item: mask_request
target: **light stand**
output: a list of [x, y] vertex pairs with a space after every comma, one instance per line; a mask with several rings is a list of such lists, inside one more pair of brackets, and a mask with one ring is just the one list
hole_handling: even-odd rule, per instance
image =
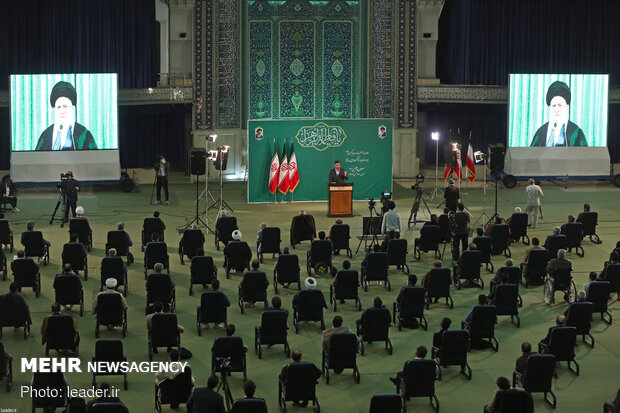
[[439, 136], [439, 132], [432, 132], [431, 135], [431, 139], [436, 142], [435, 143], [436, 148], [435, 177], [435, 187], [433, 191], [432, 191], [430, 195], [431, 197], [431, 202], [435, 197], [439, 195], [440, 191], [438, 187], [438, 148]]
[[483, 162], [483, 211], [480, 217], [474, 222], [474, 227], [480, 220], [484, 225], [483, 229], [488, 225], [483, 223], [487, 222], [487, 219], [486, 209], [487, 191], [487, 155], [479, 151], [474, 153], [474, 158], [476, 163]]
[[[204, 191], [200, 195], [200, 199], [202, 199], [202, 196], [205, 195], [205, 209], [202, 215], [206, 215], [208, 210], [207, 207], [209, 200], [209, 196], [214, 203], [215, 199], [211, 193], [209, 192], [208, 187], [210, 179], [210, 169], [207, 163], [206, 169], [207, 177], [205, 181], [205, 187]], [[207, 151], [208, 160], [213, 160], [210, 158], [211, 152], [209, 149], [209, 143], [215, 143], [217, 139], [218, 135], [214, 134], [215, 135], [210, 135], [206, 138], [205, 147]], [[208, 216], [207, 219], [208, 222]]]
[[234, 212], [232, 208], [224, 201], [223, 196], [223, 172], [226, 168], [227, 164], [227, 160], [229, 152], [230, 146], [226, 145], [218, 147], [216, 151], [210, 151], [210, 155], [209, 159], [212, 159], [214, 152], [216, 153], [216, 158], [214, 162], [216, 169], [219, 169], [220, 175], [219, 199], [214, 202], [211, 206], [209, 206], [208, 210], [216, 208], [218, 209], [218, 216], [220, 216], [223, 209], [231, 210], [229, 212]]

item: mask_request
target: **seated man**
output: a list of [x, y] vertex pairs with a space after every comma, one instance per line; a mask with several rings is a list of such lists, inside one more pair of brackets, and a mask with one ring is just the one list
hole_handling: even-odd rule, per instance
[[439, 225], [438, 222], [438, 216], [435, 214], [431, 214], [430, 219], [430, 220], [424, 223], [423, 226], [434, 225]]
[[21, 211], [17, 208], [17, 198], [15, 194], [15, 186], [10, 177], [8, 177], [0, 182], [0, 198], [4, 203], [8, 203], [12, 206], [13, 212], [17, 212]]
[[156, 263], [154, 266], [154, 272], [148, 275], [146, 282], [147, 296], [147, 302], [148, 300], [148, 294], [149, 284], [152, 284], [156, 282], [161, 282], [160, 286], [165, 285], [168, 291], [173, 292], [175, 285], [170, 276], [170, 275], [163, 272], [164, 266], [160, 263]]
[[[47, 335], [48, 321], [51, 316], [62, 314], [61, 309], [61, 305], [55, 302], [51, 305], [51, 309], [52, 313], [44, 317], [40, 330], [42, 340], [42, 344], [45, 344], [47, 340]], [[74, 329], [76, 333], [74, 340], [76, 345], [79, 345], [80, 337], [78, 331], [78, 325], [74, 318], [73, 323]]]
[[77, 233], [70, 235], [70, 242], [64, 245], [71, 249], [72, 252], [78, 252], [74, 255], [69, 256], [71, 257], [66, 257], [66, 262], [83, 262], [87, 258], [88, 254], [82, 242], [81, 242]]
[[[343, 224], [343, 220], [340, 218], [336, 218], [334, 225], [341, 225]], [[328, 237], [330, 240], [333, 239], [333, 236], [332, 232], [333, 224], [331, 228], [330, 226], [330, 229], [328, 233]], [[339, 255], [339, 249], [334, 249], [333, 255]]]
[[[28, 221], [27, 224], [27, 231], [23, 232], [22, 231], [21, 240], [21, 244], [24, 245], [25, 237], [24, 235], [25, 233], [34, 231], [35, 225], [36, 224], [32, 221]], [[44, 239], [43, 238], [43, 243], [49, 247], [51, 245], [50, 242]]]
[[108, 383], [103, 382], [96, 388], [102, 396], [96, 398], [87, 402], [86, 407], [86, 413], [93, 411], [93, 406], [98, 403], [119, 403], [119, 407], [114, 410], [115, 413], [129, 413], [129, 410], [119, 398], [111, 395], [112, 391]]
[[241, 254], [242, 261], [248, 261], [252, 258], [252, 253], [250, 248], [246, 241], [242, 241], [242, 234], [240, 230], [235, 230], [232, 234], [232, 241], [225, 246], [223, 250], [224, 256], [225, 257], [224, 266], [227, 266], [227, 256], [233, 252], [236, 254]]
[[572, 265], [571, 261], [570, 261], [565, 258], [566, 250], [560, 248], [557, 252], [557, 258], [551, 259], [547, 266], [547, 272], [552, 278], [557, 271], [572, 271]]
[[568, 317], [570, 307], [575, 303], [584, 302], [586, 301], [587, 295], [586, 291], [584, 290], [579, 290], [576, 295], [575, 300], [574, 302], [569, 303], [569, 304], [564, 313], [565, 317]]
[[579, 214], [576, 220], [576, 222], [583, 222], [583, 218], [584, 214], [582, 213], [585, 212], [590, 212], [591, 208], [590, 204], [589, 203], [585, 203], [583, 208], [583, 212], [582, 212], [580, 213]]
[[516, 371], [521, 374], [524, 374], [527, 365], [527, 361], [530, 355], [538, 353], [532, 352], [532, 348], [530, 342], [524, 341], [521, 346], [522, 354], [516, 361], [515, 370]]
[[505, 223], [508, 225], [510, 225], [511, 220], [512, 222], [512, 216], [513, 218], [514, 214], [521, 214], [522, 212], [522, 210], [519, 206], [515, 207], [513, 215], [512, 215], [505, 220]]
[[546, 337], [540, 340], [539, 345], [541, 344], [548, 347], [551, 336], [553, 330], [558, 327], [563, 327], [565, 324], [565, 316], [563, 315], [558, 315], [556, 318], [556, 325], [552, 327], [549, 328]]
[[[90, 233], [92, 230], [87, 219], [84, 216], [84, 206], [76, 206], [76, 216], [70, 220], [70, 229], [75, 227], [79, 227], [79, 229], [85, 233]], [[87, 243], [87, 239], [80, 239], [83, 238], [82, 234], [77, 233], [81, 238], [78, 240], [83, 244]]]
[[[343, 263], [343, 271], [349, 272], [350, 271], [354, 271], [356, 270], [351, 270], [351, 262], [347, 260], [346, 259]], [[340, 270], [338, 273], [337, 272], [332, 283], [332, 285], [336, 286], [336, 281], [337, 283], [338, 275], [340, 274]], [[346, 300], [342, 299], [340, 301], [341, 304], [344, 304]]]
[[[480, 246], [480, 240], [488, 240], [488, 245], [492, 245], [492, 238], [483, 231], [483, 229], [479, 227], [480, 228], [476, 228], [476, 237], [472, 238], [472, 242], [478, 246], [479, 244]], [[488, 228], [489, 228], [493, 227], [490, 224]], [[489, 233], [490, 235], [490, 230]]]
[[[421, 286], [426, 289], [428, 289], [428, 287], [430, 276], [430, 271], [431, 273], [430, 269], [423, 277], [421, 282]], [[441, 268], [442, 266], [442, 261], [439, 259], [435, 259], [433, 266], [435, 268]]]
[[493, 229], [494, 226], [497, 225], [501, 224], [504, 222], [503, 218], [498, 215], [498, 216], [495, 217], [495, 222], [487, 226], [484, 232], [484, 235], [487, 236], [491, 236]]
[[163, 233], [165, 231], [166, 227], [165, 223], [163, 221], [160, 217], [160, 212], [158, 211], [154, 211], [153, 214], [153, 218], [154, 218], [159, 221], [160, 224], [159, 233]]
[[433, 349], [437, 349], [441, 348], [441, 344], [444, 332], [448, 330], [451, 325], [451, 319], [447, 317], [444, 317], [441, 322], [440, 325], [440, 331], [439, 331], [433, 335]]
[[607, 278], [607, 269], [610, 264], [616, 264], [620, 263], [620, 255], [617, 251], [613, 251], [610, 255], [610, 260], [604, 264], [604, 268], [599, 275], [598, 279], [602, 280], [606, 280]]
[[[362, 273], [365, 273], [365, 269], [367, 265], [368, 259], [368, 255], [372, 252], [382, 252], [382, 246], [378, 244], [374, 244], [371, 251], [370, 249], [361, 263]], [[386, 243], [386, 249], [384, 252], [388, 251], [387, 250], [387, 245]]]
[[[265, 305], [266, 303], [266, 292], [269, 282], [265, 273], [265, 272], [259, 270], [260, 262], [258, 258], [253, 259], [251, 264], [252, 270], [245, 273], [243, 279], [239, 285], [240, 288], [243, 293], [243, 300], [252, 303], [254, 299], [261, 302], [264, 295]], [[259, 291], [251, 289], [259, 287], [259, 286], [265, 288]]]
[[133, 243], [130, 236], [125, 230], [125, 223], [121, 222], [117, 224], [117, 230], [120, 231], [124, 231], [126, 237], [126, 241], [128, 249], [128, 260], [129, 264], [134, 262], [134, 258], [132, 253], [130, 252], [129, 251], [129, 247], [133, 246]]
[[[416, 330], [419, 326], [419, 321], [415, 318], [408, 320], [403, 320], [402, 323], [405, 326]], [[408, 280], [407, 287], [414, 286], [417, 284], [418, 277], [414, 274], [408, 275]], [[399, 306], [404, 303], [402, 302], [404, 293], [403, 292], [406, 287], [402, 287], [396, 299], [396, 302]]]
[[496, 397], [498, 393], [503, 390], [507, 390], [511, 388], [510, 381], [505, 377], [499, 377], [496, 383], [498, 387], [494, 393], [490, 402], [484, 408], [484, 413], [492, 413], [498, 411], [498, 407], [500, 407], [496, 405]]
[[[458, 258], [454, 267], [454, 276], [456, 277], [460, 275], [460, 270], [462, 267], [463, 255], [465, 254], [461, 254]], [[476, 244], [472, 242], [473, 243], [469, 243], [466, 251], [472, 251], [477, 250], [477, 246]]]
[[122, 305], [123, 310], [127, 308], [125, 297], [121, 293], [116, 290], [117, 282], [116, 278], [108, 278], [105, 282], [107, 289], [106, 291], [99, 292], [95, 297], [92, 304], [92, 309], [91, 313], [95, 318], [97, 314], [97, 309], [98, 301], [99, 297], [103, 294], [119, 294]]
[[[482, 294], [481, 293], [478, 297], [478, 306], [488, 305], [488, 300], [486, 295]], [[469, 324], [471, 324], [473, 312], [473, 308], [472, 308], [466, 317], [464, 321], [467, 330], [469, 328]], [[497, 321], [497, 315], [496, 317], [496, 323]]]
[[2, 299], [10, 298], [14, 304], [10, 308], [14, 309], [16, 314], [24, 314], [28, 324], [32, 325], [32, 321], [30, 312], [29, 307], [23, 295], [18, 292], [18, 288], [15, 283], [11, 283], [9, 287], [9, 293], [4, 297]]
[[[406, 362], [403, 366], [403, 370], [399, 372], [396, 373], [396, 377], [391, 377], [389, 378], [391, 382], [395, 384], [398, 388], [400, 388], [401, 382], [404, 378], [406, 365], [407, 363]], [[414, 357], [414, 359], [425, 359], [426, 356], [428, 351], [426, 347], [424, 346], [419, 346], [416, 350]]]
[[[8, 228], [8, 232], [3, 234], [0, 234], [0, 248], [4, 245], [4, 246], [8, 246], [10, 241], [9, 240], [10, 238], [11, 240], [14, 233], [14, 229], [9, 221], [5, 219], [5, 215], [4, 212], [0, 212], [0, 221], [6, 221], [6, 227]], [[6, 239], [7, 244], [4, 244], [2, 242], [3, 235], [7, 237], [7, 241]]]
[[575, 222], [575, 216], [573, 215], [569, 215], [567, 221], [567, 223], [563, 224], [562, 225], [560, 231], [561, 234], [566, 235], [566, 230], [567, 224]]
[[501, 273], [500, 276], [500, 284], [496, 283], [492, 284], [489, 296], [488, 295], [488, 300], [491, 302], [495, 301], [496, 294], [498, 285], [504, 285], [509, 283], [510, 279], [509, 275], [506, 273]]
[[[502, 271], [500, 267], [496, 273], [494, 277], [490, 280], [490, 291], [493, 291], [494, 287], [500, 282], [501, 278]], [[511, 258], [507, 258], [505, 262], [505, 267], [512, 267], [513, 265], [513, 261]]]
[[262, 241], [262, 233], [264, 229], [268, 226], [266, 222], [264, 221], [260, 223], [258, 232], [257, 233], [257, 244], [260, 248], [260, 245]]
[[583, 289], [586, 293], [586, 295], [587, 295], [589, 288], [592, 282], [597, 281], [597, 274], [595, 271], [591, 271], [589, 274], [589, 281], [584, 284]]
[[[289, 366], [302, 361], [302, 352], [299, 350], [295, 350], [291, 352], [290, 360], [291, 358], [291, 364], [283, 366], [279, 375], [279, 379], [284, 385], [287, 379], [288, 371]], [[307, 400], [303, 401], [294, 401], [292, 405], [300, 407], [305, 407], [308, 405], [308, 401]], [[321, 377], [322, 373], [320, 369], [315, 366], [315, 375], [314, 379], [317, 380]]]
[[[71, 264], [65, 263], [63, 266], [63, 272], [59, 274], [56, 274], [53, 283], [53, 287], [56, 291], [62, 284], [62, 279], [66, 279], [67, 277], [71, 277], [77, 279], [77, 282], [70, 280], [67, 281], [71, 282], [75, 282], [76, 286], [78, 283], [81, 287], [81, 281], [78, 275], [73, 272]], [[73, 306], [71, 305], [66, 306], [64, 302], [62, 303], [65, 308], [70, 308]]]
[[[331, 240], [330, 240], [326, 238], [326, 234], [324, 231], [320, 231], [318, 234], [318, 240], [313, 240], [312, 242], [313, 244], [317, 242], [327, 243], [328, 241], [331, 245]], [[307, 252], [308, 257], [310, 257], [312, 254], [312, 248], [310, 248]]]
[[[366, 309], [362, 314], [361, 318], [356, 321], [357, 327], [362, 326], [362, 330], [358, 331], [362, 333], [362, 335], [365, 334], [364, 329], [368, 319], [373, 314], [384, 317], [383, 322], [389, 327], [391, 323], [391, 319], [389, 310], [387, 308], [383, 303], [380, 297], [376, 296], [373, 301], [373, 307]], [[375, 317], [375, 321], [381, 320], [377, 317]]]
[[[181, 360], [179, 351], [176, 349], [171, 349], [169, 352], [169, 364], [172, 368], [166, 370], [158, 371], [155, 375], [155, 381], [157, 385], [158, 385], [165, 381], [169, 380], [173, 380], [185, 371], [180, 363]], [[174, 409], [178, 408], [179, 404], [175, 402], [171, 404], [171, 408]], [[192, 376], [192, 383], [196, 382], [195, 381], [195, 377]]]
[[530, 251], [535, 250], [544, 249], [544, 248], [540, 246], [540, 242], [539, 238], [535, 237], [533, 237], [531, 241], [532, 247], [527, 249], [526, 250], [524, 259], [524, 263], [527, 263], [528, 261]]
[[[242, 387], [244, 394], [244, 399], [254, 399], [263, 400], [265, 399], [259, 399], [254, 397], [256, 389], [256, 385], [252, 380], [248, 380], [243, 383]], [[244, 405], [240, 404], [235, 401], [229, 413], [241, 413], [246, 412]]]
[[380, 251], [383, 252], [387, 252], [389, 242], [393, 239], [398, 239], [397, 233], [394, 231], [390, 231], [385, 234], [385, 235], [384, 239], [381, 244], [380, 247]]
[[327, 329], [322, 332], [322, 347], [324, 351], [329, 352], [329, 339], [332, 335], [342, 333], [352, 333], [352, 330], [347, 326], [343, 326], [343, 318], [339, 316], [335, 316], [333, 319], [331, 328]]
[[550, 250], [550, 240], [557, 237], [560, 237], [565, 236], [561, 234], [561, 229], [558, 225], [553, 228], [553, 233], [547, 237], [544, 244], [543, 245], [544, 248]]
[[188, 413], [200, 413], [204, 412], [221, 413], [226, 413], [224, 406], [223, 396], [216, 392], [216, 388], [219, 384], [219, 380], [217, 376], [213, 375], [208, 378], [206, 384], [207, 386], [203, 388], [195, 387], [186, 404]]
[[[156, 301], [155, 303], [154, 301], [153, 308], [154, 312], [146, 316], [146, 320], [147, 330], [150, 334], [152, 327], [152, 320], [154, 315], [158, 313], [163, 313], [164, 308], [164, 304], [160, 301]], [[181, 324], [177, 324], [177, 328], [180, 334], [184, 332], [184, 328]], [[158, 353], [158, 351], [156, 347], [153, 348], [153, 353]]]

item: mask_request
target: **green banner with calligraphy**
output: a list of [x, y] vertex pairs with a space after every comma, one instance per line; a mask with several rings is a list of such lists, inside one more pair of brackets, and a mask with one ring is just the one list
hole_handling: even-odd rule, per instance
[[[248, 151], [249, 155], [248, 202], [273, 202], [274, 196], [269, 191], [270, 167], [274, 152], [274, 142], [281, 163], [285, 146], [287, 160], [291, 158], [291, 142], [294, 150], [299, 178], [299, 182], [293, 194], [295, 201], [327, 201], [328, 191], [328, 176], [336, 160], [341, 161], [341, 168], [346, 170], [349, 178], [348, 182], [354, 184], [353, 200], [364, 200], [368, 198], [380, 198], [381, 191], [392, 188], [392, 119], [307, 119], [305, 120], [248, 120]], [[277, 196], [279, 200], [291, 200], [291, 193], [282, 194], [279, 190]]]

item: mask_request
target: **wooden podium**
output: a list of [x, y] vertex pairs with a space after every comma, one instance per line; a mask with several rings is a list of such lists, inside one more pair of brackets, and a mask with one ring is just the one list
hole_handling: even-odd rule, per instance
[[333, 217], [349, 217], [353, 216], [352, 201], [353, 183], [335, 184], [328, 184], [328, 216]]

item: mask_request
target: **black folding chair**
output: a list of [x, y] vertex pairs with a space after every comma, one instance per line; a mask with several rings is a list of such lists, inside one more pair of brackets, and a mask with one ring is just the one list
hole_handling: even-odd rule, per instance
[[250, 271], [245, 274], [243, 280], [239, 285], [238, 290], [238, 302], [241, 314], [244, 314], [244, 303], [249, 303], [252, 305], [260, 301], [264, 302], [265, 309], [269, 307], [267, 293], [268, 282], [265, 273], [261, 271]]
[[255, 328], [255, 350], [259, 358], [262, 358], [262, 345], [267, 345], [270, 347], [277, 344], [284, 344], [284, 351], [287, 357], [290, 357], [290, 347], [287, 338], [287, 332], [288, 328], [287, 324], [288, 314], [287, 310], [275, 309], [263, 311], [261, 318], [261, 325], [256, 327]]
[[523, 278], [522, 271], [520, 267], [512, 266], [503, 266], [498, 271], [500, 278], [502, 274], [507, 274], [509, 278], [509, 284], [513, 284], [517, 286], [517, 291], [519, 303], [519, 307], [522, 307], [523, 302], [521, 297], [519, 293], [519, 284], [522, 284]]
[[399, 294], [400, 298], [400, 302], [394, 302], [393, 307], [393, 322], [397, 327], [400, 332], [404, 323], [406, 324], [415, 318], [419, 323], [426, 331], [428, 328], [428, 323], [426, 318], [424, 315], [424, 307], [427, 302], [425, 289], [419, 286], [404, 286]]
[[164, 232], [162, 220], [158, 217], [145, 217], [143, 223], [143, 227], [141, 235], [142, 245], [142, 251], [144, 251], [145, 247], [152, 239], [152, 234], [155, 233], [159, 235], [159, 241], [164, 242], [165, 240], [164, 236]]
[[470, 324], [468, 326], [466, 322], [463, 322], [462, 328], [468, 330], [471, 343], [480, 340], [487, 340], [494, 351], [498, 352], [499, 348], [499, 343], [494, 331], [495, 325], [497, 322], [497, 309], [495, 305], [476, 305], [472, 310], [472, 315]]
[[68, 384], [63, 372], [51, 372], [47, 373], [39, 372], [35, 372], [30, 385], [33, 393], [32, 400], [32, 412], [34, 413], [36, 409], [41, 408], [45, 411], [50, 410], [54, 410], [57, 408], [64, 408], [67, 403], [67, 392]]
[[233, 242], [229, 242], [225, 249], [225, 261], [224, 265], [226, 270], [226, 275], [227, 279], [230, 278], [230, 274], [231, 270], [238, 271], [242, 271], [246, 268], [250, 271], [250, 263], [252, 256], [250, 248], [245, 241], [235, 241]]
[[480, 269], [482, 262], [482, 255], [480, 251], [476, 250], [467, 250], [462, 252], [460, 260], [461, 261], [458, 276], [455, 273], [455, 283], [458, 289], [460, 290], [462, 286], [461, 280], [465, 280], [469, 282], [474, 286], [484, 289], [484, 282], [480, 275]]
[[276, 227], [267, 227], [262, 230], [261, 235], [261, 241], [257, 243], [257, 255], [261, 263], [263, 262], [263, 254], [267, 253], [271, 253], [275, 259], [275, 254], [281, 254], [280, 244], [281, 242], [281, 233], [280, 228]]
[[98, 338], [99, 334], [100, 326], [105, 326], [122, 327], [122, 336], [126, 338], [127, 328], [127, 308], [123, 308], [121, 296], [119, 293], [113, 292], [106, 292], [98, 294], [97, 298], [96, 318], [95, 333], [95, 337]]
[[498, 390], [495, 394], [495, 400], [494, 405], [495, 409], [491, 410], [485, 407], [485, 413], [510, 413], [514, 412], [521, 413], [534, 413], [534, 409], [533, 398], [529, 392], [513, 388], [505, 390]]
[[358, 291], [359, 283], [359, 276], [357, 271], [353, 270], [340, 270], [337, 274], [332, 284], [330, 284], [330, 304], [333, 310], [337, 312], [337, 301], [342, 300], [354, 300], [358, 310], [361, 311], [362, 306]]
[[88, 413], [128, 413], [129, 411], [128, 409], [122, 401], [117, 401], [113, 402], [97, 402], [91, 405]]
[[526, 289], [530, 284], [537, 285], [543, 284], [546, 274], [546, 268], [551, 256], [548, 250], [542, 248], [540, 249], [534, 249], [529, 252], [528, 261], [522, 268], [525, 285]]
[[511, 252], [509, 247], [510, 241], [510, 230], [508, 224], [495, 224], [492, 228], [491, 234], [492, 242], [492, 252], [495, 254], [503, 254], [507, 257], [511, 257]]
[[434, 360], [428, 359], [414, 359], [406, 362], [404, 367], [400, 385], [396, 387], [397, 393], [401, 393], [403, 397], [407, 401], [414, 397], [428, 397], [432, 408], [437, 412], [439, 411], [439, 401], [435, 391], [435, 382], [437, 379], [437, 371], [439, 367]]
[[206, 291], [201, 294], [201, 301], [200, 306], [197, 307], [197, 327], [198, 335], [201, 336], [201, 332], [202, 324], [214, 323], [215, 324], [223, 323], [225, 327], [228, 325], [227, 320], [227, 309], [231, 304], [223, 292], [219, 291]]
[[392, 343], [389, 337], [389, 333], [391, 318], [389, 310], [385, 307], [376, 308], [372, 307], [365, 310], [360, 320], [356, 323], [358, 336], [360, 345], [360, 354], [364, 356], [364, 342], [368, 343], [384, 341], [386, 349], [390, 355], [393, 353], [393, 348]]
[[443, 334], [440, 348], [436, 349], [435, 360], [438, 366], [437, 371], [437, 378], [440, 382], [442, 377], [441, 367], [444, 367], [457, 365], [461, 367], [460, 372], [467, 377], [470, 381], [472, 377], [472, 370], [467, 361], [467, 356], [470, 340], [468, 331], [464, 330], [446, 330]]
[[546, 247], [549, 251], [549, 255], [552, 259], [557, 257], [557, 251], [560, 249], [567, 249], [567, 238], [564, 234], [560, 234], [552, 237], [549, 241]]
[[233, 336], [222, 336], [215, 339], [211, 350], [212, 351], [211, 372], [213, 374], [220, 370], [218, 368], [224, 359], [230, 358], [230, 372], [243, 372], [243, 382], [247, 381], [247, 372], [246, 351], [241, 337]]
[[12, 365], [12, 359], [9, 354], [5, 350], [4, 346], [0, 341], [0, 380], [5, 379], [6, 391], [10, 392], [12, 385], [13, 372]]
[[6, 282], [8, 272], [8, 268], [6, 256], [3, 250], [1, 248], [0, 250], [0, 272], [2, 272], [2, 280]]
[[331, 270], [332, 266], [332, 255], [333, 249], [331, 241], [326, 239], [322, 240], [317, 239], [313, 241], [307, 255], [307, 270], [308, 276], [312, 276], [312, 269], [320, 276], [328, 274]]
[[9, 221], [5, 219], [0, 219], [0, 246], [10, 246], [10, 252], [13, 253], [14, 245], [13, 233], [11, 231], [9, 225]]
[[302, 361], [290, 364], [287, 368], [287, 373], [285, 381], [278, 380], [278, 403], [283, 413], [286, 413], [286, 401], [300, 402], [311, 401], [316, 413], [320, 413], [320, 408], [319, 401], [316, 395], [316, 389], [317, 381], [316, 377], [318, 369], [313, 363]]
[[189, 295], [193, 295], [193, 285], [200, 284], [205, 285], [212, 284], [215, 279], [217, 279], [217, 269], [214, 264], [213, 258], [209, 256], [194, 256], [191, 261], [190, 268], [190, 276]]
[[397, 394], [377, 394], [372, 396], [368, 413], [406, 413], [406, 405], [404, 399], [401, 395]]
[[53, 285], [55, 292], [55, 302], [64, 306], [79, 305], [79, 310], [80, 316], [83, 316], [84, 308], [84, 291], [80, 280], [77, 275], [69, 274], [60, 274], [55, 277]]
[[176, 314], [172, 313], [155, 313], [152, 318], [151, 329], [148, 335], [148, 347], [149, 361], [152, 361], [154, 350], [160, 347], [177, 347], [179, 350], [181, 346], [180, 333], [178, 329], [178, 323]]
[[204, 250], [204, 242], [205, 240], [204, 235], [199, 228], [188, 228], [184, 230], [182, 238], [179, 244], [179, 253], [180, 259], [182, 266], [184, 263], [184, 256], [191, 260], [197, 253], [198, 250]]
[[190, 367], [186, 366], [183, 371], [173, 379], [165, 380], [155, 385], [155, 409], [157, 413], [162, 413], [162, 405], [168, 404], [173, 405], [185, 404], [192, 393], [193, 386], [192, 377], [192, 372]]
[[54, 350], [59, 351], [68, 350], [74, 352], [76, 357], [79, 357], [79, 344], [77, 340], [78, 334], [74, 327], [74, 320], [70, 315], [64, 314], [53, 314], [48, 319], [48, 323], [46, 333], [45, 353], [46, 357], [49, 357], [49, 350]]
[[278, 294], [278, 284], [282, 286], [296, 283], [299, 291], [301, 289], [299, 260], [296, 254], [284, 254], [278, 256], [276, 267], [274, 269], [274, 280], [273, 282], [275, 294]]
[[409, 267], [406, 262], [407, 252], [407, 240], [403, 238], [398, 239], [391, 239], [388, 243], [387, 249], [388, 261], [388, 266], [396, 265], [397, 269], [401, 269], [405, 274], [409, 275]]
[[[581, 244], [583, 237], [583, 227], [582, 223], [578, 222], [574, 222], [565, 224], [564, 231], [564, 235], [566, 235], [565, 246], [569, 252], [574, 248], [578, 256], [583, 257], [584, 255], [584, 250]], [[579, 252], [581, 249], [581, 253]]]
[[171, 284], [171, 280], [169, 274], [158, 273], [160, 274], [154, 273], [147, 276], [146, 289], [147, 297], [145, 313], [148, 314], [152, 311], [152, 305], [157, 301], [161, 301], [164, 305], [164, 312], [174, 312], [176, 304], [175, 287]]
[[101, 276], [100, 281], [100, 291], [103, 291], [106, 279], [113, 278], [117, 280], [117, 288], [123, 286], [123, 294], [127, 297], [128, 287], [127, 271], [126, 269], [122, 257], [116, 256], [107, 256], [102, 259], [100, 272]]
[[[580, 371], [579, 364], [576, 362], [574, 348], [576, 344], [577, 328], [570, 326], [565, 327], [557, 327], [552, 330], [548, 346], [543, 343], [539, 343], [539, 353], [550, 354], [554, 356], [556, 362], [567, 361], [569, 370], [578, 376]], [[571, 368], [571, 361], [575, 365]]]
[[329, 336], [329, 351], [323, 350], [322, 357], [322, 365], [323, 377], [326, 384], [329, 384], [329, 369], [333, 369], [339, 371], [350, 368], [353, 369], [353, 375], [355, 380], [359, 385], [360, 379], [360, 373], [356, 361], [356, 356], [359, 351], [358, 340], [356, 335], [352, 333], [340, 333]]
[[92, 247], [92, 231], [90, 228], [89, 223], [87, 219], [82, 217], [77, 218], [72, 218], [69, 222], [69, 234], [77, 234], [80, 243], [90, 252]]
[[32, 258], [18, 258], [11, 263], [11, 267], [15, 283], [17, 286], [19, 291], [21, 292], [22, 288], [27, 287], [32, 288], [37, 298], [39, 297], [41, 289], [40, 274], [39, 267]]
[[148, 270], [153, 270], [156, 263], [161, 263], [164, 267], [168, 274], [170, 274], [169, 256], [167, 250], [167, 243], [160, 241], [152, 241], [147, 243], [144, 252], [144, 275], [146, 280]]
[[[92, 357], [92, 363], [101, 362], [126, 362], [127, 358], [123, 350], [123, 343], [121, 340], [113, 339], [102, 339], [95, 342], [95, 353]], [[127, 390], [128, 386], [127, 373], [115, 370], [100, 370], [94, 369], [92, 372], [92, 386], [96, 387], [96, 376], [103, 376], [118, 375], [123, 376], [124, 389]]]
[[451, 272], [449, 268], [432, 268], [430, 271], [426, 293], [426, 308], [429, 309], [431, 302], [435, 299], [442, 298], [446, 298], [446, 304], [452, 309], [455, 305], [450, 293], [450, 286], [452, 282]]
[[601, 244], [602, 242], [599, 237], [596, 233], [596, 227], [598, 223], [598, 212], [588, 211], [580, 214], [581, 218], [582, 228], [582, 233], [583, 237], [589, 236], [590, 241], [596, 244]]
[[231, 409], [228, 413], [268, 413], [267, 405], [264, 399], [260, 398], [242, 398], [234, 401]]
[[38, 259], [43, 261], [44, 265], [48, 264], [50, 259], [49, 254], [49, 246], [45, 243], [41, 231], [27, 231], [22, 233], [22, 244], [24, 247], [26, 257], [37, 257]]
[[493, 238], [486, 236], [476, 236], [472, 241], [476, 246], [476, 250], [480, 251], [482, 255], [482, 263], [484, 263], [488, 272], [494, 272], [494, 266], [491, 259], [492, 255], [492, 248]]
[[496, 306], [497, 316], [510, 316], [512, 323], [516, 317], [516, 325], [518, 329], [520, 326], [520, 319], [518, 313], [519, 302], [518, 285], [514, 284], [502, 284], [496, 286], [495, 298], [492, 304]]
[[345, 224], [334, 224], [331, 228], [329, 238], [331, 240], [334, 250], [344, 250], [349, 258], [352, 258], [352, 252], [349, 245], [350, 235], [350, 229], [349, 225]]
[[70, 243], [72, 242], [64, 244], [62, 254], [62, 262], [63, 266], [67, 263], [71, 264], [72, 270], [76, 272], [83, 270], [84, 272], [84, 280], [86, 281], [88, 278], [88, 261], [87, 252], [84, 245], [80, 243]]
[[[569, 305], [566, 321], [566, 326], [576, 327], [576, 334], [582, 336], [582, 341], [587, 344], [593, 349], [595, 341], [590, 332], [591, 328], [591, 321], [594, 308], [593, 303], [586, 301], [582, 302], [574, 302]], [[590, 342], [586, 342], [586, 336], [590, 337]]]
[[422, 252], [435, 251], [435, 258], [441, 259], [441, 252], [439, 249], [439, 244], [441, 241], [441, 229], [439, 225], [425, 225], [420, 230], [420, 238], [414, 239], [414, 257], [420, 261]]
[[565, 301], [570, 302], [574, 300], [577, 292], [576, 287], [571, 274], [571, 270], [559, 270], [554, 272], [553, 276], [549, 275], [546, 277], [543, 291], [544, 297], [544, 302], [549, 306], [555, 303], [555, 292], [560, 291], [565, 293]]
[[388, 261], [388, 254], [384, 252], [370, 252], [367, 257], [366, 265], [361, 268], [362, 276], [362, 282], [364, 287], [364, 291], [368, 291], [368, 286], [370, 282], [375, 281], [379, 283], [383, 282], [388, 291], [391, 291], [391, 284], [388, 278], [388, 272], [389, 268]]
[[[611, 287], [609, 282], [605, 281], [595, 281], [590, 284], [588, 289], [586, 301], [592, 302], [592, 313], [600, 313], [602, 320], [611, 326], [612, 322], [612, 316], [608, 309], [608, 303], [610, 296]], [[608, 320], [604, 318], [605, 313], [608, 317]]]
[[510, 236], [512, 240], [517, 241], [521, 240], [525, 245], [530, 245], [530, 239], [527, 233], [528, 214], [523, 212], [521, 213], [513, 213], [509, 223], [510, 231]]
[[126, 257], [127, 266], [131, 263], [130, 260], [129, 244], [127, 234], [124, 230], [110, 230], [107, 235], [107, 241], [105, 246], [105, 250], [108, 251], [113, 247], [116, 251], [118, 257]]
[[323, 308], [327, 308], [323, 294], [320, 290], [313, 289], [315, 290], [300, 290], [297, 296], [297, 303], [293, 307], [293, 322], [296, 333], [299, 333], [299, 323], [303, 321], [309, 321], [320, 322], [321, 331], [325, 329], [325, 325], [323, 313]]
[[10, 294], [3, 295], [0, 295], [0, 338], [2, 335], [2, 327], [11, 327], [16, 329], [24, 327], [23, 333], [24, 339], [27, 339], [30, 333], [30, 323], [28, 319], [28, 314], [24, 311], [15, 311], [18, 307], [14, 297]]
[[215, 243], [216, 248], [219, 252], [219, 242], [222, 242], [226, 247], [232, 239], [232, 232], [238, 229], [237, 221], [236, 217], [232, 216], [221, 216], [216, 220]]
[[620, 300], [620, 264], [615, 264], [609, 264], [608, 263], [605, 278], [610, 284], [610, 293], [617, 293], [617, 300]]

